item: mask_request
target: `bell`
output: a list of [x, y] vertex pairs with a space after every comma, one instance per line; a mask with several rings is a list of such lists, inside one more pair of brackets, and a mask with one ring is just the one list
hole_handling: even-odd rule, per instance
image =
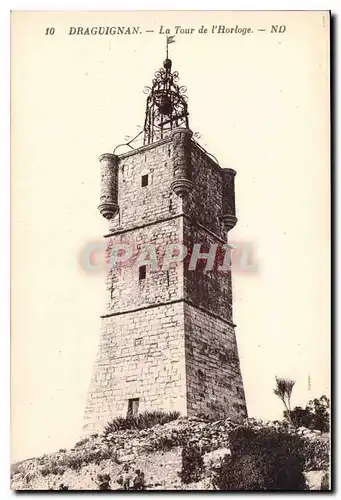
[[164, 115], [168, 115], [170, 114], [172, 109], [171, 107], [171, 103], [168, 95], [162, 95], [159, 100], [158, 104], [159, 112]]

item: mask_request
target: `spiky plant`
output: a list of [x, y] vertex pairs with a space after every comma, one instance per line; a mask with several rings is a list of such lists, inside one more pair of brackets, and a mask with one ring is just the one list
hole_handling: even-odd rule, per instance
[[285, 407], [287, 414], [289, 422], [291, 423], [291, 397], [293, 388], [295, 384], [295, 381], [290, 379], [280, 378], [276, 376], [276, 386], [273, 392], [283, 403]]
[[160, 410], [154, 411], [146, 411], [135, 416], [117, 417], [111, 421], [106, 424], [104, 431], [104, 435], [108, 435], [115, 432], [120, 430], [133, 429], [147, 429], [152, 427], [158, 424], [163, 425], [171, 421], [176, 420], [180, 417], [180, 412], [176, 411], [165, 412]]

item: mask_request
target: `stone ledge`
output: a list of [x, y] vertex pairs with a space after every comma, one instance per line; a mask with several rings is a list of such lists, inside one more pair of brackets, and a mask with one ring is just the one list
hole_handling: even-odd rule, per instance
[[231, 321], [224, 318], [214, 313], [203, 307], [197, 305], [193, 302], [189, 300], [184, 298], [176, 299], [166, 302], [162, 302], [151, 304], [144, 306], [128, 310], [125, 310], [117, 312], [107, 313], [100, 316], [102, 319], [110, 317], [133, 313], [143, 310], [147, 310], [149, 309], [171, 305], [182, 302], [199, 310], [225, 323], [234, 328], [237, 326], [236, 324]]

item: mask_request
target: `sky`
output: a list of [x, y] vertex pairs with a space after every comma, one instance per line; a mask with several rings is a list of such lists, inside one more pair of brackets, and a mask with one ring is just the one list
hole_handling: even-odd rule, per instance
[[[268, 419], [281, 418], [282, 404], [273, 394], [275, 375], [296, 379], [292, 401], [294, 405], [303, 405], [311, 398], [330, 393], [330, 344], [329, 93], [329, 67], [328, 14], [320, 12], [275, 12], [43, 12], [12, 13], [12, 330], [11, 334], [12, 438], [12, 461], [72, 446], [81, 434], [85, 404], [100, 332], [100, 316], [104, 311], [104, 273], [92, 273], [82, 268], [81, 257], [88, 244], [101, 241], [109, 226], [99, 213], [99, 154], [110, 152], [143, 125], [146, 96], [141, 92], [161, 65], [165, 54], [165, 35], [159, 33], [161, 25], [175, 35], [175, 25], [195, 29], [193, 34], [178, 34], [169, 49], [174, 71], [179, 71], [180, 83], [187, 86], [191, 130], [200, 134], [199, 143], [216, 156], [221, 166], [236, 169], [236, 205], [239, 222], [230, 234], [231, 241], [250, 246], [257, 268], [251, 272], [236, 272], [233, 276], [234, 318], [249, 416]], [[89, 36], [68, 35], [71, 26], [122, 26], [140, 26], [139, 35]], [[252, 34], [210, 33], [213, 25], [252, 28]], [[286, 25], [284, 34], [271, 33], [271, 25]], [[209, 30], [205, 35], [197, 33], [202, 24]], [[44, 34], [51, 27], [56, 28], [53, 35]]]

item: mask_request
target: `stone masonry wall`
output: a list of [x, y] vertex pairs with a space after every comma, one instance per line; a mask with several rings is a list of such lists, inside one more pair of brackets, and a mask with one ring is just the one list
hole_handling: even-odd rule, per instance
[[194, 187], [184, 206], [184, 242], [187, 247], [191, 247], [195, 244], [201, 244], [201, 253], [208, 253], [213, 245], [217, 245], [216, 257], [212, 270], [205, 271], [206, 259], [199, 260], [195, 270], [190, 270], [185, 265], [184, 272], [185, 322], [187, 414], [192, 415], [205, 414], [215, 418], [224, 417], [241, 418], [246, 416], [246, 405], [233, 322], [231, 270], [217, 269], [222, 263], [227, 250], [223, 247], [227, 242], [227, 231], [222, 218], [226, 202], [223, 198], [223, 170], [193, 142], [192, 147], [192, 179]]
[[[182, 212], [182, 202], [172, 191], [170, 186], [173, 179], [172, 156], [172, 144], [169, 140], [133, 153], [122, 155], [119, 159], [118, 184], [118, 213], [110, 222], [109, 230], [112, 235], [108, 239], [108, 259], [112, 258], [112, 249], [115, 244], [124, 243], [134, 252], [130, 260], [112, 267], [112, 262], [108, 261], [107, 289], [108, 295], [99, 347], [89, 394], [85, 418], [85, 432], [99, 429], [111, 418], [127, 414], [128, 399], [139, 398], [139, 411], [150, 409], [178, 410], [186, 414], [185, 387], [185, 363], [183, 313], [183, 264], [173, 265], [167, 270], [162, 270], [162, 261], [158, 261], [157, 270], [147, 264], [145, 279], [139, 279], [139, 267], [135, 259], [148, 244], [156, 245], [158, 258], [162, 256], [166, 243], [179, 243], [183, 234], [182, 218], [177, 216]], [[142, 186], [142, 175], [148, 175], [148, 185]]]
[[188, 265], [184, 265], [184, 297], [191, 302], [219, 316], [224, 319], [232, 322], [232, 293], [231, 272], [229, 269], [220, 271], [219, 266], [222, 262], [224, 255], [223, 245], [219, 239], [205, 230], [204, 228], [200, 227], [191, 220], [184, 219], [184, 237], [185, 245], [191, 247], [195, 244], [201, 244], [201, 253], [208, 253], [214, 244], [217, 245], [215, 257], [215, 262], [211, 270], [205, 271], [207, 260], [203, 259], [198, 260], [195, 270], [190, 270]]
[[185, 304], [185, 328], [187, 400], [187, 415], [208, 415], [215, 418], [229, 417], [239, 419], [247, 416], [245, 397], [239, 363], [238, 351], [233, 327], [219, 319], [211, 316], [190, 305]]
[[[107, 279], [108, 303], [107, 312], [119, 312], [175, 300], [183, 297], [183, 266], [180, 262], [169, 265], [169, 269], [163, 270], [163, 258], [166, 245], [170, 243], [178, 243], [182, 237], [182, 218], [179, 217], [118, 235], [110, 238], [111, 249], [115, 244], [126, 243], [132, 250], [132, 257], [128, 260], [110, 267]], [[144, 280], [139, 280], [139, 263], [138, 258], [142, 256], [140, 252], [150, 244], [155, 248], [156, 266], [146, 264], [146, 276]], [[146, 261], [153, 256], [153, 249], [145, 255]]]
[[[174, 194], [170, 187], [173, 177], [172, 157], [173, 143], [169, 140], [147, 148], [123, 155], [119, 159], [118, 186], [118, 214], [110, 222], [110, 233], [121, 229], [125, 230], [175, 215], [183, 210], [181, 200]], [[140, 186], [142, 175], [148, 175], [148, 185], [144, 187]]]
[[222, 220], [223, 210], [222, 183], [222, 179], [221, 168], [197, 146], [195, 142], [192, 142], [192, 150], [191, 154], [192, 168], [192, 180], [194, 187], [188, 198], [185, 202], [184, 213], [196, 221], [208, 228], [220, 237], [226, 239], [226, 230]]
[[177, 410], [186, 415], [184, 326], [183, 301], [172, 304], [144, 309], [133, 312], [111, 316], [103, 318], [102, 330], [100, 344], [88, 398], [88, 403], [85, 418], [85, 433], [101, 430], [106, 422], [116, 416], [127, 416], [128, 398], [139, 398], [139, 411], [156, 409], [171, 410]]

